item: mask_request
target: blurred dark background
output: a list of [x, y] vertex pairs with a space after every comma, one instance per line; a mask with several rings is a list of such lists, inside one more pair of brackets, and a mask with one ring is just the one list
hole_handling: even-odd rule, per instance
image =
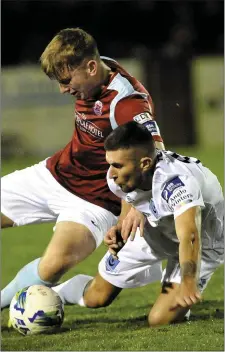
[[[53, 99], [52, 104], [58, 104], [61, 100], [52, 95], [47, 96], [48, 86], [43, 94], [43, 86], [31, 96], [31, 91], [35, 90], [34, 75], [16, 68], [37, 65], [41, 54], [49, 42], [57, 32], [63, 28], [74, 27], [80, 27], [91, 33], [95, 38], [98, 44], [100, 54], [118, 59], [125, 59], [133, 67], [140, 63], [143, 70], [142, 74], [139, 78], [149, 91], [154, 100], [158, 122], [166, 144], [171, 145], [191, 145], [201, 143], [208, 137], [200, 136], [200, 130], [204, 124], [203, 114], [211, 108], [211, 116], [217, 116], [218, 109], [222, 110], [221, 96], [223, 88], [220, 82], [212, 79], [216, 74], [219, 78], [217, 59], [221, 66], [224, 50], [224, 2], [216, 0], [207, 1], [203, 0], [189, 1], [182, 0], [170, 1], [133, 0], [127, 1], [94, 0], [90, 1], [68, 0], [42, 1], [2, 0], [2, 64], [4, 81], [3, 88], [3, 105], [8, 112], [3, 116], [3, 133], [19, 134], [18, 128], [12, 131], [13, 111], [9, 111], [12, 106], [16, 107], [16, 100], [25, 107], [29, 98], [30, 103], [35, 98], [38, 106], [45, 105], [45, 101]], [[198, 91], [198, 85], [199, 77], [205, 77], [210, 70], [210, 76], [207, 81], [202, 80], [208, 87], [212, 83], [216, 92], [205, 93], [204, 88]], [[13, 78], [16, 73], [14, 81], [18, 83], [18, 89], [13, 88]], [[200, 111], [194, 104], [205, 105]], [[218, 123], [216, 121], [209, 118], [211, 124]], [[213, 59], [206, 65], [207, 58]], [[52, 151], [47, 146], [45, 152]], [[23, 81], [26, 77], [27, 83], [23, 85]], [[36, 126], [36, 135], [40, 128]], [[26, 90], [28, 95], [23, 98]]]
[[120, 57], [135, 54], [132, 49], [143, 46], [152, 51], [158, 51], [169, 56], [187, 56], [214, 53], [223, 54], [224, 48], [224, 2], [216, 0], [206, 1], [202, 0], [188, 1], [155, 1], [145, 0], [115, 1], [105, 0], [88, 1], [66, 0], [44, 1], [2, 0], [2, 65], [11, 65], [27, 62], [37, 62], [41, 52], [56, 33], [63, 28], [80, 26], [91, 33], [97, 40], [100, 52], [110, 56], [115, 56], [115, 51]]

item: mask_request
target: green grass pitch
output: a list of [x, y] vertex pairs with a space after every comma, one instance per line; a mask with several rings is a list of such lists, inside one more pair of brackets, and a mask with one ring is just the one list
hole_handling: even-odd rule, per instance
[[[216, 271], [204, 293], [204, 301], [200, 304], [193, 306], [191, 322], [151, 329], [147, 325], [147, 315], [150, 308], [153, 304], [160, 290], [160, 282], [140, 288], [123, 290], [119, 297], [109, 307], [96, 310], [72, 306], [65, 307], [65, 319], [59, 334], [23, 337], [16, 332], [7, 329], [8, 310], [4, 310], [2, 314], [2, 351], [85, 351], [92, 350], [119, 351], [123, 350], [174, 351], [224, 351], [224, 320], [223, 311], [224, 293], [223, 280], [224, 274], [223, 266]], [[4, 230], [2, 234], [2, 288], [8, 283], [22, 266], [37, 257], [41, 256], [52, 234], [52, 224], [31, 226]], [[223, 186], [223, 152], [222, 147], [216, 149], [176, 148], [176, 151], [186, 155], [198, 157], [216, 174]], [[63, 277], [67, 279], [75, 274], [82, 273], [93, 275], [97, 272], [97, 264], [107, 249], [102, 245], [95, 253]], [[16, 160], [9, 162], [2, 162], [2, 173], [5, 174], [32, 164], [34, 160]]]

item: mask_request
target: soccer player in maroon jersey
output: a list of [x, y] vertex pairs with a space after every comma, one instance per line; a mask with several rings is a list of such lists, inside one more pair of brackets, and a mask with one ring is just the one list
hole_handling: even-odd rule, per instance
[[157, 148], [163, 148], [163, 144], [159, 130], [154, 120], [154, 112], [152, 100], [149, 94], [140, 82], [123, 69], [115, 60], [104, 57], [100, 57], [96, 43], [93, 37], [80, 28], [62, 29], [48, 45], [41, 56], [41, 65], [44, 72], [52, 79], [58, 81], [61, 93], [67, 93], [76, 98], [74, 113], [75, 117], [75, 127], [71, 141], [64, 148], [45, 160], [28, 168], [9, 174], [2, 178], [2, 209], [1, 222], [2, 228], [38, 223], [51, 222], [56, 222], [52, 238], [42, 257], [34, 260], [19, 271], [15, 278], [1, 291], [1, 308], [9, 305], [14, 294], [23, 287], [35, 284], [41, 284], [51, 286], [68, 270], [91, 254], [101, 243], [105, 234], [115, 224], [120, 213], [120, 200], [109, 190], [106, 179], [106, 174], [108, 167], [105, 157], [104, 141], [111, 131], [120, 125], [133, 120], [145, 125], [153, 135]]

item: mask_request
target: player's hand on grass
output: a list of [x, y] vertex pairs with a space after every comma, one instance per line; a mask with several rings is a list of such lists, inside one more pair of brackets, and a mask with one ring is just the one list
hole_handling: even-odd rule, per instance
[[123, 240], [121, 236], [121, 227], [122, 227], [120, 223], [118, 223], [118, 224], [112, 227], [106, 234], [104, 238], [104, 242], [107, 247], [108, 245], [108, 247], [109, 252], [114, 256], [112, 257], [117, 258], [117, 254], [118, 252], [123, 246], [124, 245]]
[[181, 282], [181, 283], [176, 296], [175, 297], [175, 302], [173, 306], [172, 305], [172, 310], [181, 307], [187, 308], [201, 301], [202, 297], [200, 292], [194, 280], [190, 280], [192, 281], [185, 282]]
[[142, 236], [144, 235], [144, 231], [145, 217], [143, 214], [133, 207], [132, 207], [129, 212], [125, 218], [122, 223], [121, 235], [122, 237], [124, 242], [126, 242], [129, 236], [130, 238], [130, 240], [134, 240], [138, 227], [140, 228], [140, 236]]

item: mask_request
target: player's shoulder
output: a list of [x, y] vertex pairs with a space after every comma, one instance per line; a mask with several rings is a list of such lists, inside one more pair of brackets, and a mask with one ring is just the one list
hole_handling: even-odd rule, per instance
[[104, 56], [101, 56], [101, 59], [111, 68], [114, 73], [113, 77], [108, 86], [109, 91], [110, 90], [115, 90], [119, 93], [120, 97], [120, 100], [131, 96], [132, 94], [132, 98], [147, 98], [149, 94], [142, 84], [133, 76], [117, 61], [115, 59]]
[[118, 70], [111, 81], [108, 86], [108, 90], [113, 90], [117, 91], [120, 97], [120, 100], [129, 98], [136, 99], [140, 99], [142, 98], [147, 99], [149, 95], [147, 91], [136, 79], [131, 77], [129, 74], [125, 75], [120, 71], [122, 70]]
[[167, 200], [172, 194], [175, 190], [183, 186], [184, 187], [190, 177], [190, 175], [182, 168], [172, 160], [170, 158], [166, 151], [158, 151], [157, 156], [157, 161], [153, 177], [153, 188], [158, 197], [162, 197], [162, 199]]
[[[158, 167], [155, 172], [153, 186], [153, 196], [154, 200], [158, 207], [160, 213], [163, 215], [175, 214], [178, 208], [182, 206], [190, 207], [196, 197], [196, 193], [198, 190], [198, 185], [196, 188], [196, 182], [194, 181], [190, 184], [189, 180], [187, 175], [181, 173], [171, 172], [166, 171], [162, 168]], [[183, 207], [182, 210], [185, 208]]]

